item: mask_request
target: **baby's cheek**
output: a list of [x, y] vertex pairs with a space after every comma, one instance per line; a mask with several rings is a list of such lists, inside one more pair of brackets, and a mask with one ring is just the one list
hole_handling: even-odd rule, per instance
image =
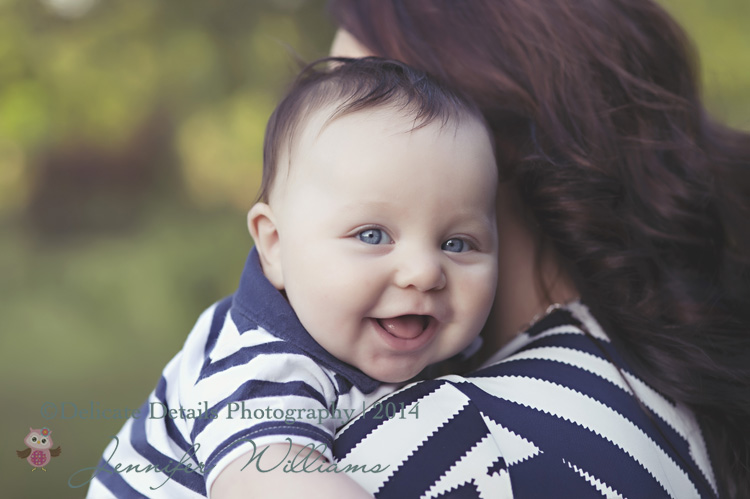
[[464, 279], [459, 287], [459, 293], [463, 299], [465, 306], [477, 309], [488, 306], [492, 301], [495, 293], [496, 281], [496, 277], [492, 274], [488, 272], [477, 272]]
[[495, 289], [494, 281], [489, 281], [486, 279], [478, 279], [467, 283], [459, 293], [457, 312], [462, 323], [462, 327], [470, 333], [475, 333], [481, 330], [488, 316], [494, 301]]

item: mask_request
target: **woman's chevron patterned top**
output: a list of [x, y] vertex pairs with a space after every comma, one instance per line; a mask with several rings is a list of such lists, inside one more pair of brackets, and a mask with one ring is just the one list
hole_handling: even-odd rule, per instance
[[662, 396], [634, 375], [585, 306], [576, 302], [553, 312], [506, 346], [479, 370], [465, 377], [452, 376], [415, 383], [389, 396], [339, 432], [334, 450], [340, 469], [348, 464], [387, 467], [383, 473], [354, 473], [350, 475], [378, 498], [585, 498], [590, 497], [665, 498], [684, 499], [717, 496], [715, 480], [701, 431], [692, 413]]

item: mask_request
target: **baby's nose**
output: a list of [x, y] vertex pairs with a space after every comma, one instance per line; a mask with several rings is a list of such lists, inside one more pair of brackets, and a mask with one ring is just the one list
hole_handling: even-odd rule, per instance
[[402, 288], [407, 288], [412, 287], [422, 292], [437, 290], [444, 288], [447, 282], [444, 268], [439, 255], [424, 251], [415, 251], [404, 254], [400, 262], [396, 274], [395, 281], [396, 285]]

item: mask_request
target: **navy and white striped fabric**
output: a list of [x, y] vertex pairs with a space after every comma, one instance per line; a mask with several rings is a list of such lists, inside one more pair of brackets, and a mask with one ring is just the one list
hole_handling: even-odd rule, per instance
[[[717, 497], [715, 480], [700, 428], [691, 412], [660, 395], [631, 372], [585, 306], [576, 302], [551, 313], [500, 351], [485, 366], [467, 377], [452, 376], [421, 382], [394, 393], [340, 431], [333, 450], [340, 466], [387, 467], [383, 472], [357, 472], [350, 475], [378, 498], [589, 498], [668, 498], [683, 499]], [[383, 418], [383, 407], [389, 403], [400, 411], [391, 419]]]
[[[217, 475], [233, 460], [248, 452], [271, 443], [288, 444], [287, 437], [300, 446], [326, 444], [325, 456], [331, 461], [331, 449], [335, 430], [373, 401], [393, 391], [395, 387], [377, 382], [357, 369], [338, 360], [317, 344], [302, 326], [288, 303], [263, 275], [257, 253], [254, 249], [250, 254], [237, 291], [234, 295], [217, 303], [201, 315], [181, 350], [167, 365], [157, 386], [141, 409], [140, 417], [130, 419], [106, 449], [88, 491], [89, 498], [119, 497], [180, 498], [205, 497]], [[286, 417], [277, 418], [273, 412], [283, 410]], [[161, 417], [169, 410], [178, 417]], [[292, 411], [292, 418], [286, 418], [288, 409]]]

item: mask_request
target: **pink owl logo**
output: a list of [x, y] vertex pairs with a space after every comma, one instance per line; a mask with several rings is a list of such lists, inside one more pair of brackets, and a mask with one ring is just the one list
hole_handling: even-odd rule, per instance
[[61, 451], [60, 445], [55, 449], [51, 449], [53, 442], [51, 438], [51, 430], [45, 427], [40, 429], [36, 429], [30, 428], [30, 431], [25, 438], [24, 443], [28, 446], [24, 451], [16, 451], [19, 458], [24, 459], [33, 467], [32, 472], [39, 468], [46, 472], [44, 466], [48, 464], [52, 457], [56, 457], [60, 455]]

